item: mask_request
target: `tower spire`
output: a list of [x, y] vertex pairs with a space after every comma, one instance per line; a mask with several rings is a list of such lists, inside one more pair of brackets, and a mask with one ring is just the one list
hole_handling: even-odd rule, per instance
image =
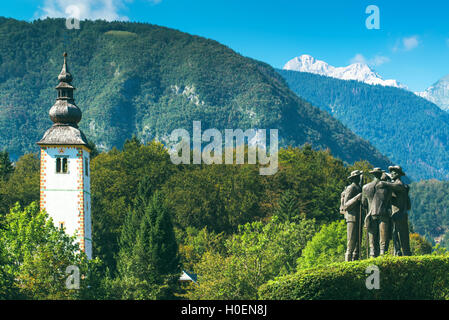
[[59, 84], [55, 87], [58, 93], [57, 96], [56, 101], [49, 111], [50, 118], [54, 124], [44, 135], [44, 137], [37, 143], [40, 145], [56, 144], [63, 145], [83, 145], [87, 146], [87, 140], [83, 133], [78, 128], [78, 124], [82, 117], [82, 111], [76, 106], [73, 93], [75, 89], [71, 84], [73, 79], [72, 75], [69, 71], [67, 61], [67, 54], [65, 51], [63, 55], [64, 59], [61, 71], [58, 76]]
[[71, 74], [68, 70], [67, 63], [67, 53], [65, 52], [63, 53], [64, 61], [63, 66], [61, 71], [58, 77], [58, 79], [60, 82], [64, 82], [70, 84], [73, 79]]
[[64, 61], [62, 69], [59, 75], [58, 76], [59, 83], [57, 87], [56, 88], [58, 91], [58, 95], [57, 100], [70, 100], [70, 102], [74, 104], [73, 96], [73, 92], [75, 89], [71, 84], [73, 78], [71, 74], [68, 70], [67, 63], [67, 54], [68, 53], [64, 52], [63, 57], [64, 57]]

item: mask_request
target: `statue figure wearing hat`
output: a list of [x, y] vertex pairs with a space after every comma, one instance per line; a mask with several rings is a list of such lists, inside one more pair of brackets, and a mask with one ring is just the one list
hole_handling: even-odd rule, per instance
[[348, 185], [342, 193], [341, 200], [340, 213], [344, 214], [347, 225], [347, 249], [345, 255], [345, 261], [349, 261], [358, 260], [359, 256], [360, 247], [360, 233], [359, 231], [361, 219], [361, 188], [360, 184], [362, 172], [357, 170], [351, 172], [351, 174], [348, 178], [350, 185]]
[[371, 182], [363, 186], [362, 204], [367, 212], [365, 220], [365, 225], [367, 229], [368, 235], [370, 253], [370, 257], [376, 257], [380, 254], [381, 255], [388, 251], [389, 240], [391, 239], [391, 215], [392, 197], [393, 191], [398, 191], [402, 189], [402, 186], [396, 183], [385, 181], [388, 180], [383, 171], [379, 168], [374, 168], [370, 173], [374, 175], [374, 180]]
[[409, 234], [408, 215], [407, 211], [410, 210], [411, 205], [409, 195], [409, 187], [401, 181], [401, 177], [406, 175], [405, 174], [400, 166], [390, 166], [389, 169], [393, 183], [400, 187], [393, 192], [392, 199], [392, 210], [391, 214], [393, 225], [393, 242], [395, 255], [401, 256], [402, 255], [411, 255], [410, 246]]

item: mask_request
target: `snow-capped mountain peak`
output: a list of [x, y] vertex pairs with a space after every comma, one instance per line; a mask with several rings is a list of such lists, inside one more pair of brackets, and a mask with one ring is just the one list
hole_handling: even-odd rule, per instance
[[367, 64], [358, 62], [345, 67], [335, 67], [329, 64], [324, 61], [318, 60], [311, 56], [306, 54], [293, 58], [284, 65], [283, 69], [297, 71], [314, 73], [344, 80], [357, 80], [368, 84], [397, 87], [406, 89], [406, 86], [399, 83], [395, 80], [391, 79], [385, 80], [377, 73], [370, 68]]
[[329, 65], [325, 62], [320, 60], [317, 60], [313, 57], [309, 55], [303, 55], [294, 58], [286, 63], [283, 69], [286, 70], [290, 70], [308, 72], [320, 74], [324, 75], [330, 72], [333, 67]]
[[449, 112], [449, 74], [435, 83], [423, 92], [414, 92], [419, 96], [424, 98], [434, 103], [442, 109]]

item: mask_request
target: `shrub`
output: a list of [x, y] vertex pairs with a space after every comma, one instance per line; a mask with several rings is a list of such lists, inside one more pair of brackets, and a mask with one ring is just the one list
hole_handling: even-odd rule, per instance
[[344, 260], [344, 256], [346, 249], [346, 224], [344, 220], [340, 220], [327, 225], [323, 225], [320, 231], [313, 236], [312, 240], [308, 242], [301, 257], [297, 261], [297, 265], [298, 269], [308, 268], [320, 265], [325, 265], [337, 262], [340, 262]]
[[213, 250], [206, 251], [202, 256], [200, 261], [194, 267], [193, 271], [198, 274], [198, 285], [193, 286], [187, 294], [187, 298], [195, 300], [196, 299], [240, 300], [257, 299], [259, 286], [279, 275], [295, 272], [295, 263], [305, 245], [312, 237], [316, 230], [315, 220], [303, 219], [293, 222], [279, 222], [278, 217], [274, 216], [271, 221], [266, 224], [259, 222], [248, 223], [239, 227], [239, 233], [234, 235], [225, 242], [225, 252], [220, 253]]
[[432, 250], [432, 244], [424, 237], [416, 233], [411, 233], [410, 236], [410, 246], [412, 254], [413, 255], [420, 255], [431, 254]]
[[[336, 263], [323, 267], [299, 270], [296, 274], [279, 277], [259, 287], [259, 298], [271, 300], [322, 300], [345, 299], [385, 299], [392, 300], [401, 299], [405, 300], [414, 299], [449, 299], [449, 256], [423, 256], [397, 257], [386, 256], [373, 259], [351, 262]], [[366, 268], [374, 264], [379, 268], [380, 280], [380, 288], [368, 290], [365, 283], [370, 274], [366, 274]]]

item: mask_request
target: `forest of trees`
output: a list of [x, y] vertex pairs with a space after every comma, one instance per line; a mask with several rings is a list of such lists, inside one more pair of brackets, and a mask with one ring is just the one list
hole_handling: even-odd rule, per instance
[[427, 180], [429, 181], [422, 181], [411, 184], [410, 193], [412, 204], [412, 209], [410, 213], [410, 220], [412, 221], [415, 231], [426, 236], [426, 238], [433, 242], [438, 239], [443, 247], [449, 248], [449, 181]]
[[[316, 151], [309, 147], [280, 149], [279, 154], [279, 172], [272, 176], [260, 176], [257, 165], [175, 165], [171, 163], [169, 154], [162, 144], [155, 142], [144, 144], [135, 138], [126, 141], [122, 148], [100, 153], [95, 152], [91, 163], [93, 238], [94, 259], [88, 261], [84, 255], [77, 252], [73, 239], [55, 227], [39, 209], [39, 160], [35, 154], [26, 154], [13, 165], [6, 151], [0, 154], [0, 298], [41, 299], [257, 299], [259, 287], [278, 276], [293, 274], [299, 269], [343, 261], [346, 238], [345, 222], [339, 212], [340, 194], [346, 184], [350, 171], [356, 169], [368, 170], [373, 167], [367, 162], [358, 162], [351, 166], [346, 166], [327, 151]], [[77, 265], [83, 275], [79, 290], [67, 290], [65, 286], [66, 268], [70, 265]], [[414, 254], [429, 254], [432, 248], [429, 242], [417, 234], [412, 234], [412, 246]], [[178, 280], [182, 269], [198, 275], [198, 283], [180, 284]]]

